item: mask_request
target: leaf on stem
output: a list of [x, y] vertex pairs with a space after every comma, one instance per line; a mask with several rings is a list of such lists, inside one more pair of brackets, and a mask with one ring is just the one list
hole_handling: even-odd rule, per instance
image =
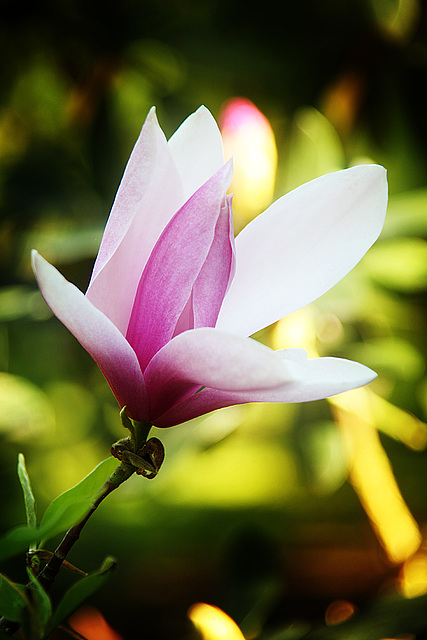
[[118, 465], [114, 457], [109, 457], [101, 463], [79, 483], [59, 496], [47, 507], [39, 527], [21, 525], [10, 530], [0, 541], [0, 561], [23, 552], [36, 540], [43, 542], [68, 529], [82, 519], [89, 510], [97, 493]]
[[40, 525], [40, 533], [43, 542], [60, 532], [65, 530], [77, 523], [84, 517], [90, 508], [97, 493], [108, 478], [117, 466], [117, 462], [112, 456], [99, 464], [95, 469], [76, 485], [65, 492], [53, 500], [47, 508], [42, 518]]
[[81, 579], [72, 585], [70, 589], [65, 594], [55, 610], [50, 629], [51, 632], [60, 624], [89, 597], [100, 588], [116, 565], [116, 560], [111, 557], [107, 557], [98, 570]]
[[[22, 488], [24, 499], [26, 513], [27, 525], [30, 527], [36, 527], [37, 523], [36, 519], [35, 500], [26, 466], [24, 454], [20, 453], [18, 455], [18, 466], [17, 468], [19, 480]], [[34, 545], [30, 544], [30, 550], [35, 549]]]
[[22, 611], [28, 604], [28, 600], [25, 594], [25, 587], [14, 583], [5, 576], [0, 573], [0, 615], [13, 622], [20, 622]]
[[52, 606], [50, 598], [38, 580], [34, 575], [30, 569], [27, 569], [28, 576], [33, 586], [32, 596], [33, 594], [31, 609], [31, 617], [33, 621], [37, 621], [42, 637], [44, 636], [44, 632], [52, 617]]

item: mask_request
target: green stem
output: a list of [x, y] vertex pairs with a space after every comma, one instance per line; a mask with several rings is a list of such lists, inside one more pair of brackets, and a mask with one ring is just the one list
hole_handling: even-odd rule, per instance
[[151, 429], [153, 425], [148, 422], [144, 422], [132, 421], [135, 431], [135, 452], [136, 454], [143, 444], [148, 440], [148, 436]]

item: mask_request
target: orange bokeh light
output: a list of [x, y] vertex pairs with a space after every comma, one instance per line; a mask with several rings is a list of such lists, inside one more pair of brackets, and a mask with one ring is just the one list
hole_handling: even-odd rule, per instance
[[100, 612], [95, 607], [83, 607], [76, 611], [70, 618], [68, 622], [72, 628], [88, 640], [124, 640], [106, 621]]

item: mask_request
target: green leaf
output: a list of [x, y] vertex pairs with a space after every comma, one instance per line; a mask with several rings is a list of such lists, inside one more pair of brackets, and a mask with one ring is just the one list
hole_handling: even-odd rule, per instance
[[12, 622], [20, 622], [22, 611], [28, 604], [28, 600], [25, 594], [25, 587], [14, 583], [5, 576], [0, 573], [0, 614]]
[[24, 525], [20, 525], [12, 529], [0, 539], [0, 562], [17, 554], [25, 552], [30, 545], [38, 538], [38, 529], [35, 527], [29, 527]]
[[23, 492], [28, 527], [35, 527], [37, 523], [36, 523], [35, 500], [25, 462], [25, 458], [23, 454], [19, 452], [18, 459], [18, 476]]
[[58, 533], [66, 530], [82, 519], [91, 507], [94, 498], [105, 482], [116, 468], [118, 464], [117, 460], [113, 457], [109, 457], [101, 463], [79, 483], [59, 496], [47, 507], [40, 524], [40, 537], [44, 540], [52, 537]]
[[52, 606], [50, 598], [38, 580], [33, 574], [30, 569], [27, 569], [28, 576], [33, 586], [32, 596], [33, 594], [32, 603], [32, 609], [35, 610], [36, 614], [33, 619], [37, 618], [40, 627], [41, 635], [49, 623], [52, 617]]
[[51, 626], [49, 631], [51, 632], [89, 597], [100, 588], [116, 565], [116, 559], [107, 557], [98, 571], [94, 572], [74, 583], [71, 587], [65, 594], [55, 610]]
[[35, 540], [45, 541], [66, 530], [81, 520], [86, 514], [90, 508], [94, 498], [99, 490], [117, 466], [117, 459], [110, 457], [102, 462], [87, 476], [79, 483], [56, 498], [47, 508], [39, 527], [33, 527], [21, 525], [8, 532], [0, 541], [0, 561], [25, 551]]

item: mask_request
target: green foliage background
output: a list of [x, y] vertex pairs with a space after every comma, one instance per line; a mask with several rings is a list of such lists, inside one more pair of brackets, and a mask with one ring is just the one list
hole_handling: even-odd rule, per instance
[[[381, 437], [402, 494], [422, 530], [427, 520], [426, 390], [427, 170], [427, 2], [412, 0], [336, 0], [271, 3], [175, 0], [106, 2], [61, 0], [22, 6], [6, 2], [0, 26], [0, 322], [0, 474], [1, 528], [26, 522], [16, 468], [18, 451], [25, 454], [40, 517], [51, 499], [77, 482], [107, 455], [112, 442], [123, 435], [114, 399], [96, 366], [60, 322], [52, 318], [39, 294], [30, 269], [29, 252], [34, 246], [84, 291], [122, 170], [150, 106], [157, 105], [159, 120], [168, 136], [202, 102], [217, 116], [224, 101], [234, 96], [247, 96], [268, 116], [275, 132], [279, 151], [278, 195], [317, 174], [369, 159], [387, 166], [391, 194], [389, 216], [382, 239], [352, 275], [313, 308], [319, 351], [357, 359], [378, 371], [375, 393], [406, 413], [378, 419]], [[344, 597], [362, 607], [382, 593], [395, 579], [400, 569], [387, 560], [351, 485], [341, 439], [328, 404], [324, 401], [302, 406], [233, 408], [159, 434], [168, 453], [163, 470], [154, 482], [133, 478], [105, 503], [85, 531], [70, 561], [90, 572], [110, 553], [120, 560], [114, 578], [91, 600], [125, 638], [136, 637], [135, 628], [159, 638], [191, 638], [193, 633], [185, 613], [192, 603], [203, 600], [222, 607], [251, 635], [299, 622], [321, 622], [329, 602]], [[329, 313], [343, 326], [338, 340], [323, 339], [319, 322]], [[16, 580], [26, 581], [24, 558], [6, 562], [3, 571]], [[338, 118], [336, 95], [348, 96], [347, 119]], [[59, 582], [59, 589], [72, 580], [66, 574]]]

